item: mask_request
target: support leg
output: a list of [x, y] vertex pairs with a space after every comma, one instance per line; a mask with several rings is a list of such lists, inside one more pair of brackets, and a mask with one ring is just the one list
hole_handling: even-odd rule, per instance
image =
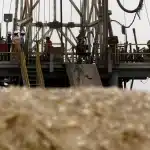
[[113, 72], [110, 80], [110, 86], [117, 86], [118, 88], [118, 72]]
[[53, 63], [54, 59], [54, 54], [50, 54], [50, 72], [53, 72], [54, 70], [54, 61]]

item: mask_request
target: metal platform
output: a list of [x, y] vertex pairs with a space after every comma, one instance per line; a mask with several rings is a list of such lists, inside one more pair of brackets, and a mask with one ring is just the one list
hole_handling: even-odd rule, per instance
[[[145, 79], [146, 77], [150, 77], [150, 63], [120, 63], [119, 65], [113, 66], [112, 70], [112, 74], [113, 72], [117, 72], [118, 76], [121, 78], [132, 78], [134, 77], [136, 79]], [[18, 64], [14, 62], [5, 61], [1, 61], [3, 62], [0, 62], [0, 76], [8, 76], [10, 75], [15, 76], [20, 74], [20, 69]], [[65, 66], [67, 63], [62, 64], [56, 63], [54, 63], [54, 72], [50, 72], [50, 63], [46, 62], [48, 63], [42, 63], [41, 65], [43, 70], [46, 70], [46, 74], [44, 71], [44, 76], [54, 77], [56, 76], [56, 78], [60, 76], [60, 74], [65, 74], [62, 72], [65, 72]], [[102, 69], [105, 69], [103, 65], [99, 65], [98, 68], [100, 75], [103, 79], [103, 77], [107, 77], [108, 73], [104, 73], [106, 72]], [[33, 65], [29, 65], [30, 69], [31, 68], [35, 67]]]

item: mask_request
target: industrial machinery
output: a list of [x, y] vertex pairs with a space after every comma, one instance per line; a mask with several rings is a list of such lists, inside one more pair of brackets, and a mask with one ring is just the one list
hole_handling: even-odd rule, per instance
[[[113, 20], [111, 17], [112, 12], [108, 8], [109, 0], [65, 0], [66, 3], [70, 4], [71, 14], [71, 19], [67, 20], [65, 14], [66, 8], [63, 0], [58, 0], [49, 1], [43, 0], [15, 0], [15, 9], [13, 23], [13, 31], [18, 30], [23, 30], [26, 32], [25, 39], [25, 44], [23, 50], [19, 54], [20, 62], [10, 61], [6, 54], [10, 54], [12, 53], [7, 51], [5, 47], [7, 43], [3, 42], [0, 46], [1, 53], [0, 56], [0, 77], [4, 78], [8, 76], [18, 81], [18, 85], [24, 85], [30, 87], [34, 87], [38, 86], [43, 87], [64, 87], [84, 85], [85, 86], [91, 86], [91, 85], [108, 87], [111, 86], [117, 86], [121, 88], [126, 87], [126, 83], [130, 80], [134, 81], [136, 79], [146, 79], [150, 74], [150, 62], [149, 55], [150, 53], [149, 48], [140, 48], [145, 46], [137, 43], [135, 29], [133, 29], [135, 40], [135, 44], [132, 44], [126, 40], [125, 44], [119, 44], [119, 36], [114, 36], [111, 24], [114, 21], [120, 24], [122, 31], [122, 33], [126, 35], [126, 29], [131, 27], [136, 17], [139, 16], [139, 12], [144, 4], [143, 0], [139, 0], [139, 3], [136, 9], [132, 10], [128, 10], [121, 4], [120, 0], [116, 0], [120, 8], [127, 13], [133, 13], [135, 16], [133, 22], [127, 27], [121, 24], [117, 20]], [[45, 62], [41, 57], [45, 50], [44, 41], [47, 35], [52, 39], [53, 46], [49, 50], [48, 60], [47, 58]], [[7, 27], [10, 19], [11, 20], [12, 14], [5, 14], [4, 16]], [[72, 17], [72, 12], [75, 12], [76, 17]]]

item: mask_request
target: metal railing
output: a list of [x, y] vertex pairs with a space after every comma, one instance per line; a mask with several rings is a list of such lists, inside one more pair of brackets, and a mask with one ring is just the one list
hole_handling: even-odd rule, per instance
[[41, 87], [45, 87], [44, 76], [43, 78], [43, 73], [42, 69], [41, 64], [40, 56], [38, 43], [37, 44], [36, 58], [36, 70], [37, 74], [36, 72], [37, 76], [37, 84]]
[[28, 73], [26, 63], [24, 52], [20, 52], [20, 63], [21, 71], [23, 82], [24, 85], [28, 87], [30, 87], [30, 85]]
[[[145, 62], [149, 61], [150, 63], [150, 50], [148, 51], [146, 51], [147, 45], [145, 44], [137, 44], [139, 45], [133, 44], [117, 44], [119, 45], [115, 45], [114, 48], [110, 50], [110, 55], [113, 62], [113, 64], [125, 63], [130, 62], [139, 62], [143, 61]], [[64, 63], [76, 63], [77, 61], [77, 56], [75, 51], [71, 51], [70, 49], [70, 51], [61, 55], [62, 59]], [[41, 63], [45, 62], [49, 62], [49, 60], [43, 61], [43, 59], [39, 58], [42, 56], [42, 52], [39, 52], [39, 46], [37, 51], [32, 53], [33, 56], [36, 60], [37, 69], [38, 73], [42, 74], [41, 68]], [[100, 50], [99, 51], [98, 53], [94, 55], [94, 59], [95, 61], [98, 57], [99, 62], [97, 63], [102, 63], [102, 64], [107, 61], [107, 57], [104, 56], [108, 55], [105, 51], [105, 53]], [[0, 61], [9, 61], [10, 59], [10, 55], [14, 52], [0, 52]], [[62, 64], [62, 62], [59, 62], [59, 59], [55, 61], [55, 58], [54, 60], [54, 64]], [[110, 46], [109, 48], [111, 48], [111, 46]], [[108, 50], [109, 53], [109, 49]], [[112, 46], [113, 47], [113, 44]], [[143, 48], [144, 47], [146, 48]]]
[[112, 51], [112, 59], [114, 64], [124, 63], [133, 62], [133, 63], [138, 62], [150, 62], [150, 49], [145, 45], [147, 44], [137, 44], [139, 45], [133, 44], [120, 44], [116, 46], [114, 51]]

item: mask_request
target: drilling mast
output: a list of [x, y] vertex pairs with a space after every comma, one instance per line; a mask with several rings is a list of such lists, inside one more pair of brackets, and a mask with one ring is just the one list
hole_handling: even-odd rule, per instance
[[[53, 69], [59, 64], [62, 68], [63, 64], [71, 63], [75, 64], [80, 62], [78, 51], [86, 50], [86, 58], [81, 64], [95, 64], [98, 70], [103, 86], [116, 86], [123, 87], [122, 83], [126, 84], [129, 80], [138, 79], [146, 79], [149, 75], [149, 71], [150, 67], [149, 62], [145, 61], [143, 51], [139, 51], [138, 44], [136, 41], [136, 46], [128, 45], [119, 45], [119, 37], [113, 35], [111, 23], [112, 21], [111, 16], [112, 12], [108, 8], [109, 0], [65, 0], [65, 4], [62, 0], [55, 0], [51, 1], [45, 0], [15, 0], [15, 8], [14, 23], [13, 30], [17, 29], [22, 30], [22, 29], [26, 32], [25, 49], [25, 55], [29, 53], [34, 53], [37, 49], [37, 43], [39, 44], [38, 47], [41, 53], [44, 51], [44, 45], [45, 37], [48, 36], [51, 38], [55, 50], [51, 52], [63, 55], [63, 60], [59, 61], [47, 62], [46, 67], [42, 61], [41, 66], [50, 68], [50, 77], [52, 72], [58, 69]], [[141, 9], [143, 5], [143, 0], [140, 0], [138, 5], [136, 9], [130, 10], [123, 7], [119, 0], [115, 0], [120, 8], [124, 11], [128, 13], [135, 13], [135, 17]], [[126, 28], [129, 28], [121, 25], [123, 34], [125, 34]], [[65, 7], [70, 5], [70, 10]], [[71, 19], [67, 16], [71, 13]], [[134, 47], [136, 47], [136, 51], [133, 51]]]

